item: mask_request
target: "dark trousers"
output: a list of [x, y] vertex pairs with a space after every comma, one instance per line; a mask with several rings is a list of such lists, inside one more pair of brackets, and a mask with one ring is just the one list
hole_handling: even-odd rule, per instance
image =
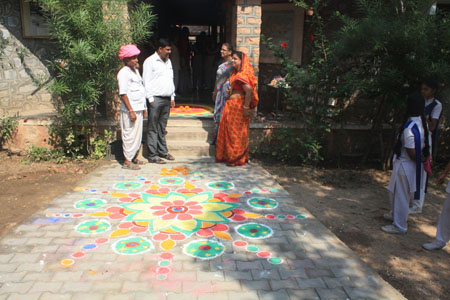
[[149, 154], [148, 158], [152, 159], [157, 157], [160, 155], [162, 156], [167, 154], [168, 152], [165, 135], [166, 129], [167, 124], [170, 113], [170, 109], [171, 105], [170, 97], [162, 97], [154, 96], [154, 102], [148, 105], [148, 120], [147, 139], [147, 143]]

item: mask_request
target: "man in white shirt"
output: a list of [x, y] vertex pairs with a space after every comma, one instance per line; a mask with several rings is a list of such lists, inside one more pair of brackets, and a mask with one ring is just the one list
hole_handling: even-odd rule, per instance
[[143, 65], [143, 77], [147, 101], [148, 99], [148, 121], [147, 144], [149, 152], [149, 162], [161, 164], [165, 163], [161, 158], [172, 160], [176, 159], [168, 152], [165, 135], [166, 129], [171, 107], [175, 107], [175, 96], [174, 75], [172, 65], [169, 56], [171, 52], [170, 42], [165, 39], [159, 39], [157, 47], [157, 51], [152, 55], [146, 59]]

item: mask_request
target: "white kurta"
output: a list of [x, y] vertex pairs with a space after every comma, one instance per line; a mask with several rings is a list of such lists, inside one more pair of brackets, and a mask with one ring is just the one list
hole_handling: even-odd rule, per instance
[[121, 111], [121, 117], [120, 122], [121, 128], [122, 142], [123, 152], [125, 157], [128, 161], [132, 161], [132, 160], [138, 152], [142, 142], [143, 120], [144, 111], [143, 110], [135, 112], [137, 120], [134, 122], [131, 121], [129, 112]]
[[450, 240], [450, 182], [449, 182], [446, 190], [447, 194], [447, 196], [443, 206], [442, 212], [438, 222], [436, 238], [436, 240], [444, 244], [448, 243]]
[[[412, 117], [408, 120], [412, 121], [408, 127], [404, 129], [401, 137], [402, 147], [400, 157], [394, 156], [393, 169], [389, 184], [387, 188], [390, 193], [390, 199], [393, 218], [393, 225], [403, 231], [407, 231], [407, 220], [409, 212], [409, 205], [416, 191], [416, 161], [411, 159], [408, 155], [406, 148], [413, 149], [415, 148], [415, 142], [412, 127], [417, 124], [419, 130], [422, 150], [425, 146], [424, 137], [424, 131], [420, 117]], [[423, 164], [421, 164], [421, 174], [422, 172], [420, 187], [421, 192], [425, 187], [425, 172], [423, 168]]]

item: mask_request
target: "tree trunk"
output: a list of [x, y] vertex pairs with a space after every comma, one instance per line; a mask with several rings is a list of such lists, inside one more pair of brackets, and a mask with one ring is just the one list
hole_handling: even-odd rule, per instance
[[[384, 108], [386, 101], [386, 96], [383, 96], [380, 101], [378, 105], [376, 113], [372, 123], [372, 127], [370, 131], [370, 136], [376, 136], [376, 133], [380, 131], [380, 128], [383, 122]], [[367, 145], [363, 157], [361, 161], [361, 165], [366, 165], [367, 161], [372, 149], [373, 139], [370, 139], [370, 140]]]

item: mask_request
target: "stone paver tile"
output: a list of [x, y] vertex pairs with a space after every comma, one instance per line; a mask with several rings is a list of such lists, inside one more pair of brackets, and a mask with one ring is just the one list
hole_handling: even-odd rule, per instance
[[243, 261], [237, 262], [237, 264], [238, 270], [242, 271], [243, 270], [263, 269], [264, 268], [259, 260], [257, 260], [255, 261], [251, 261], [249, 262]]
[[54, 275], [53, 273], [47, 272], [27, 272], [22, 281], [26, 282], [27, 281], [50, 281]]
[[52, 238], [45, 238], [39, 237], [37, 238], [29, 238], [25, 244], [26, 245], [30, 245], [34, 246], [39, 245], [50, 245], [52, 240]]
[[256, 269], [258, 270], [251, 270], [252, 276], [254, 280], [267, 279], [280, 279], [280, 277], [279, 273], [277, 269], [267, 270], [262, 270]]
[[62, 293], [71, 292], [89, 292], [91, 289], [93, 285], [93, 283], [91, 282], [65, 282], [61, 290]]
[[[197, 281], [197, 274], [198, 273], [190, 271], [192, 272], [174, 272], [170, 274], [169, 274], [168, 278], [173, 281], [182, 281], [180, 282], [189, 281]], [[146, 275], [143, 275], [142, 278], [146, 278]], [[152, 273], [152, 278], [154, 278], [154, 276]]]
[[[255, 300], [259, 299], [258, 293], [255, 291], [247, 291], [243, 292], [228, 292], [229, 299], [232, 300]], [[274, 300], [276, 299], [271, 299]]]
[[264, 280], [256, 280], [250, 281], [244, 280], [240, 280], [241, 284], [243, 290], [247, 291], [248, 290], [271, 290], [268, 280]]
[[375, 286], [373, 287], [380, 286], [382, 281], [374, 276], [368, 276], [366, 277], [350, 277], [350, 278], [354, 284], [354, 286], [360, 287], [371, 286]]
[[317, 293], [318, 293], [321, 300], [341, 299], [346, 300], [344, 299], [348, 299], [348, 296], [344, 290], [345, 289], [339, 288], [328, 289], [326, 288], [316, 288]]
[[210, 293], [214, 291], [212, 285], [212, 283], [207, 281], [203, 281], [205, 282], [183, 282], [182, 285], [182, 289], [183, 293], [190, 293], [197, 294], [206, 293]]
[[292, 279], [278, 280], [269, 280], [272, 290], [275, 291], [281, 289], [295, 289], [299, 288], [297, 281], [293, 278]]
[[14, 246], [21, 246], [25, 244], [27, 240], [27, 238], [5, 238], [3, 239], [2, 239], [1, 243], [5, 245]]
[[307, 279], [303, 279], [297, 278], [298, 286], [299, 284], [300, 289], [319, 288], [326, 288], [326, 285], [324, 281], [320, 278]]
[[[220, 293], [206, 294], [207, 293], [203, 294], [197, 295], [197, 299], [200, 300], [212, 300], [210, 299], [219, 300], [228, 300], [228, 293], [224, 292], [218, 292]], [[235, 299], [231, 299], [229, 300], [233, 300]]]
[[252, 280], [252, 276], [251, 271], [225, 271], [225, 278], [227, 281], [236, 280], [241, 280], [239, 279], [246, 280]]
[[223, 281], [225, 280], [223, 271], [207, 272], [199, 271], [198, 269], [197, 274], [197, 280], [200, 281]]
[[0, 274], [0, 283], [9, 282], [20, 282], [22, 278], [26, 275], [26, 272], [14, 272], [10, 273]]
[[259, 297], [260, 300], [275, 300], [273, 299], [280, 300], [290, 300], [290, 298], [286, 290], [280, 290], [276, 291], [258, 291]]
[[323, 279], [329, 289], [330, 288], [341, 287], [346, 286], [351, 287], [355, 286], [355, 284], [351, 279], [350, 277], [340, 277], [336, 278], [324, 277], [321, 279]]
[[103, 294], [99, 293], [76, 293], [72, 296], [71, 300], [103, 300], [104, 296]]
[[372, 272], [367, 266], [365, 269], [359, 268], [354, 268], [346, 267], [348, 268], [338, 267], [332, 267], [331, 270], [335, 277], [343, 277], [347, 276], [356, 277], [366, 277], [368, 273], [372, 274], [373, 270]]
[[305, 270], [307, 275], [309, 278], [326, 277], [326, 276], [331, 277], [335, 277], [332, 271], [328, 269], [309, 268], [306, 268]]
[[4, 264], [10, 261], [11, 259], [14, 255], [15, 254], [1, 254], [0, 257], [0, 264]]
[[58, 271], [60, 272], [55, 272], [55, 273], [52, 280], [55, 281], [78, 281], [82, 278], [83, 272], [81, 271]]
[[306, 259], [304, 260], [287, 260], [288, 265], [292, 268], [294, 269], [301, 268], [314, 268], [315, 266], [312, 260]]
[[287, 292], [291, 299], [292, 300], [318, 300], [320, 299], [318, 295], [315, 290], [316, 289], [311, 288], [309, 289], [299, 289], [301, 290], [295, 289], [287, 289]]
[[360, 287], [356, 288], [350, 287], [344, 287], [344, 289], [349, 296], [351, 300], [362, 298], [373, 300], [389, 299], [390, 298], [382, 295], [381, 296], [380, 290], [374, 287]]
[[281, 279], [296, 278], [308, 278], [308, 275], [307, 277], [306, 273], [305, 269], [301, 268], [294, 270], [288, 270], [284, 268], [280, 267], [279, 272]]
[[18, 253], [14, 255], [14, 257], [9, 261], [12, 263], [32, 263], [37, 261], [41, 258], [41, 254], [40, 253], [28, 254], [22, 253]]
[[59, 294], [48, 292], [44, 292], [46, 293], [43, 293], [39, 300], [70, 300], [72, 296], [73, 295], [69, 293]]
[[61, 287], [63, 283], [59, 282], [36, 282], [31, 289], [30, 292], [58, 292]]
[[23, 294], [19, 294], [13, 293], [15, 294], [11, 294], [7, 299], [8, 300], [37, 300], [41, 297], [41, 293], [35, 293]]
[[0, 273], [6, 273], [13, 272], [18, 268], [19, 264], [9, 263], [5, 264], [0, 264]]
[[222, 292], [223, 291], [239, 291], [241, 290], [241, 286], [239, 282], [240, 281], [224, 281], [222, 282], [213, 282], [212, 285], [214, 291]]
[[210, 263], [211, 270], [216, 271], [216, 270], [231, 271], [235, 271], [237, 267], [236, 266], [236, 262], [231, 260], [221, 260], [223, 261], [212, 260]]
[[44, 263], [39, 263], [23, 263], [18, 266], [16, 271], [20, 272], [21, 271], [37, 272], [41, 272], [43, 271], [45, 267]]
[[32, 248], [31, 253], [56, 253], [59, 247], [58, 245], [40, 245]]
[[94, 284], [92, 289], [95, 291], [103, 291], [112, 293], [116, 293], [120, 291], [122, 289], [123, 283], [124, 282], [113, 282], [107, 281], [105, 282], [97, 282]]
[[122, 292], [126, 293], [129, 292], [138, 292], [136, 291], [148, 292], [152, 290], [152, 287], [149, 282], [146, 281], [140, 282], [126, 281], [123, 283]]
[[135, 300], [135, 294], [133, 293], [125, 293], [121, 294], [116, 294], [108, 295], [104, 295], [104, 300]]
[[21, 283], [4, 283], [0, 288], [0, 294], [13, 293], [18, 293], [18, 292], [22, 293], [26, 293], [29, 291], [33, 284], [33, 282], [25, 282]]
[[149, 282], [154, 289], [153, 293], [154, 292], [175, 293], [182, 293], [182, 290], [185, 285], [191, 285], [196, 283], [192, 282], [187, 282], [168, 280], [161, 281], [157, 280], [153, 280], [155, 281]]
[[[187, 293], [179, 294], [171, 293], [167, 296], [167, 300], [189, 300], [196, 299], [196, 297], [191, 293]], [[208, 293], [207, 295], [211, 297], [210, 293], [209, 295]]]

